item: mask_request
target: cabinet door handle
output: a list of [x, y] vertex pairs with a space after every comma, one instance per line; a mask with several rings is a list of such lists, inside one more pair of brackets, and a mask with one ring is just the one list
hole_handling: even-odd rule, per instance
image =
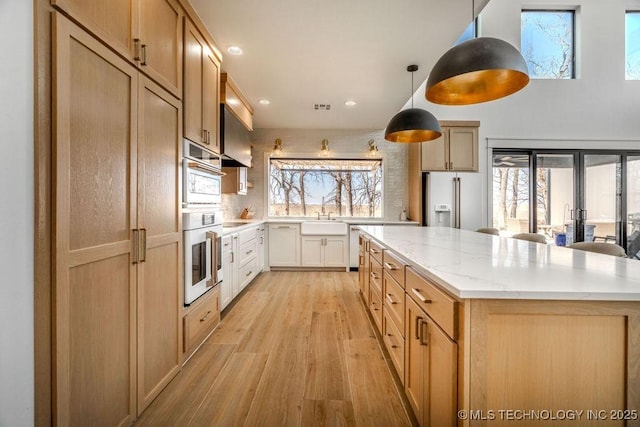
[[200, 322], [202, 322], [206, 321], [207, 318], [211, 315], [212, 311], [209, 310], [200, 320]]
[[[428, 330], [428, 329], [425, 331], [424, 327], [428, 325], [427, 321], [426, 320], [422, 320], [419, 324], [420, 332], [420, 336], [419, 340], [421, 345], [428, 346], [429, 337]], [[426, 338], [425, 340], [425, 336], [426, 334]]]
[[231, 253], [231, 258], [230, 263], [234, 263], [235, 256], [233, 255], [236, 253], [232, 252]]
[[387, 269], [392, 271], [394, 270], [398, 270], [398, 268], [395, 264], [387, 262], [385, 262], [384, 265]]
[[133, 229], [132, 232], [132, 237], [134, 246], [133, 251], [133, 259], [132, 263], [136, 265], [139, 261], [139, 232], [137, 229]]
[[392, 294], [390, 293], [386, 293], [385, 296], [388, 302], [393, 305], [397, 304], [397, 302], [392, 299]]
[[140, 61], [141, 57], [140, 52], [140, 39], [136, 38], [133, 39], [134, 45], [134, 60], [136, 61]]
[[413, 288], [412, 289], [413, 294], [422, 302], [425, 303], [431, 303], [432, 301], [432, 300], [425, 298], [421, 293], [419, 289]]
[[141, 47], [142, 54], [142, 58], [140, 64], [142, 66], [146, 66], [147, 64], [147, 46], [146, 44], [142, 44]]
[[202, 142], [206, 144], [207, 142], [207, 131], [208, 130], [204, 129], [202, 131]]
[[420, 340], [420, 326], [422, 319], [422, 317], [418, 316], [416, 316], [415, 321], [415, 338], [416, 340]]
[[140, 246], [141, 250], [140, 249], [141, 254], [140, 258], [140, 262], [146, 262], [147, 242], [147, 232], [146, 228], [142, 228], [141, 230], [140, 228], [141, 234], [141, 242]]

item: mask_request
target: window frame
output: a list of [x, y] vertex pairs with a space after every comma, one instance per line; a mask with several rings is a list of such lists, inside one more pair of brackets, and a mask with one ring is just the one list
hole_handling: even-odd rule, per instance
[[565, 8], [559, 8], [555, 9], [551, 8], [533, 8], [529, 7], [527, 8], [522, 8], [520, 14], [521, 19], [520, 22], [520, 35], [521, 33], [520, 49], [521, 53], [525, 59], [525, 62], [529, 62], [526, 57], [526, 53], [523, 49], [522, 42], [522, 18], [524, 13], [570, 13], [572, 18], [571, 39], [572, 44], [571, 61], [571, 74], [568, 78], [535, 77], [529, 76], [533, 80], [576, 80], [578, 77], [578, 70], [577, 49], [578, 43], [577, 36], [578, 16], [577, 9]]
[[316, 214], [311, 214], [307, 213], [307, 216], [274, 216], [270, 214], [270, 175], [271, 159], [278, 159], [319, 160], [317, 161], [330, 160], [377, 160], [381, 162], [381, 170], [382, 178], [380, 194], [380, 215], [375, 217], [363, 216], [335, 216], [332, 214], [331, 218], [383, 220], [386, 214], [388, 201], [386, 195], [388, 172], [388, 163], [386, 154], [382, 152], [378, 152], [375, 156], [371, 156], [361, 153], [341, 153], [339, 157], [316, 155], [311, 154], [308, 152], [288, 152], [285, 154], [264, 153], [264, 168], [265, 190], [263, 195], [264, 211], [265, 218], [285, 220], [288, 219], [316, 218]]

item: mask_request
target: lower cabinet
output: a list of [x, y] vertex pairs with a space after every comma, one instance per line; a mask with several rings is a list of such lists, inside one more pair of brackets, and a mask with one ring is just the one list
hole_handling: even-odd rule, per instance
[[444, 333], [437, 325], [411, 298], [407, 298], [406, 305], [406, 322], [407, 326], [405, 356], [405, 393], [421, 426], [453, 426], [457, 424], [456, 410], [457, 406], [457, 344]]
[[183, 318], [183, 329], [184, 333], [183, 337], [183, 348], [185, 355], [185, 360], [189, 357], [220, 322], [220, 287], [218, 285], [195, 301], [188, 309]]
[[300, 224], [293, 223], [285, 224], [274, 224], [268, 224], [269, 242], [269, 265], [272, 267], [293, 267], [300, 266]]
[[223, 278], [220, 287], [220, 298], [221, 310], [223, 310], [233, 299], [235, 295], [234, 290], [234, 280], [237, 273], [235, 267], [235, 258], [237, 234], [227, 235], [222, 237], [222, 272]]
[[304, 267], [345, 267], [347, 264], [348, 249], [346, 236], [324, 236], [308, 235], [301, 237], [301, 265]]

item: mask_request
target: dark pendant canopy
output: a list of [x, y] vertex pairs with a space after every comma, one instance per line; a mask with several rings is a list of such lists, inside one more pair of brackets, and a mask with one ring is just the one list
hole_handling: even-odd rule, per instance
[[489, 37], [482, 37], [470, 40], [453, 47], [442, 56], [435, 65], [428, 77], [425, 96], [428, 101], [438, 104], [451, 105], [467, 105], [485, 102], [501, 98], [513, 94], [527, 85], [529, 81], [528, 70], [525, 60], [520, 53], [514, 46], [503, 40]]
[[394, 116], [389, 122], [385, 131], [385, 139], [391, 142], [402, 143], [415, 143], [433, 140], [441, 136], [442, 132], [438, 121], [431, 113], [425, 110], [417, 108], [413, 108], [413, 72], [418, 70], [418, 65], [411, 65], [407, 67], [407, 71], [412, 73], [411, 96], [412, 104], [412, 108], [401, 111]]

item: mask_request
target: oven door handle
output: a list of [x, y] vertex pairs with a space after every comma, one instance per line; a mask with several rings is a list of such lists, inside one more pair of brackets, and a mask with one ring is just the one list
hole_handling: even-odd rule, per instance
[[211, 240], [211, 257], [210, 261], [211, 275], [211, 286], [215, 286], [218, 282], [218, 274], [219, 244], [218, 244], [221, 237], [218, 233], [210, 231], [206, 233], [206, 238]]
[[213, 167], [207, 166], [206, 164], [195, 161], [187, 161], [187, 167], [191, 169], [196, 169], [200, 170], [217, 175], [221, 176], [225, 176], [227, 174], [220, 170]]

